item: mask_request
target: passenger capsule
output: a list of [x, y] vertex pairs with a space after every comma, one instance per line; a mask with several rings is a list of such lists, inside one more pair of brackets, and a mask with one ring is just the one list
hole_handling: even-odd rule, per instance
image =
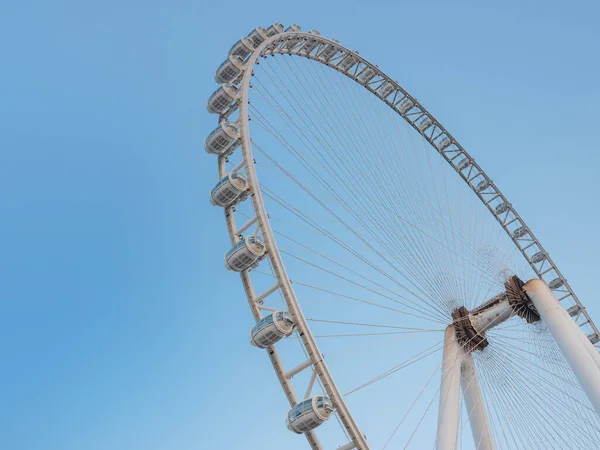
[[239, 272], [257, 266], [260, 260], [264, 255], [266, 250], [266, 246], [261, 238], [253, 235], [254, 236], [248, 236], [242, 239], [232, 247], [230, 251], [225, 256], [225, 265], [228, 270]]
[[230, 153], [239, 146], [240, 142], [239, 137], [239, 132], [236, 126], [231, 123], [223, 120], [218, 127], [213, 130], [205, 140], [204, 144], [206, 152], [211, 154], [222, 155], [226, 153]]
[[545, 260], [546, 257], [544, 253], [540, 251], [541, 252], [536, 252], [533, 256], [532, 254], [531, 261], [534, 263], [539, 263]]
[[318, 395], [312, 398], [300, 402], [290, 409], [287, 415], [286, 424], [290, 430], [298, 434], [306, 433], [316, 428], [329, 418], [334, 409], [331, 401], [328, 396]]
[[301, 27], [299, 25], [295, 24], [292, 24], [286, 28], [285, 31], [286, 32], [299, 32], [301, 31]]
[[426, 131], [433, 123], [431, 119], [428, 117], [427, 117], [421, 121], [418, 126], [419, 130], [422, 132]]
[[590, 342], [594, 345], [600, 342], [600, 334], [596, 333], [591, 333], [591, 334], [587, 336]]
[[495, 210], [496, 214], [502, 214], [508, 211], [509, 207], [506, 203], [502, 202], [495, 207]]
[[222, 84], [226, 83], [230, 83], [237, 79], [242, 72], [243, 62], [242, 58], [238, 56], [229, 56], [227, 60], [222, 63], [217, 70], [214, 78], [217, 83]]
[[476, 188], [474, 189], [479, 193], [487, 189], [490, 185], [490, 181], [485, 179], [483, 180], [477, 184]]
[[207, 102], [207, 110], [211, 113], [217, 114], [221, 114], [225, 112], [236, 100], [238, 93], [237, 88], [233, 85], [229, 83], [225, 83], [210, 96]]
[[254, 50], [265, 40], [269, 37], [265, 28], [261, 27], [257, 27], [257, 28], [248, 34], [246, 38], [250, 43]]
[[392, 82], [386, 82], [382, 84], [378, 90], [378, 94], [384, 99], [385, 99], [393, 92], [395, 88]]
[[567, 311], [571, 317], [575, 317], [576, 316], [580, 313], [582, 308], [578, 305], [574, 305], [567, 309]]
[[466, 158], [461, 159], [456, 166], [457, 170], [460, 171], [464, 170], [466, 168], [470, 165], [470, 161]]
[[231, 172], [217, 183], [210, 193], [210, 200], [212, 204], [216, 206], [227, 207], [233, 206], [243, 199], [248, 190], [248, 184], [244, 175], [239, 172]]
[[377, 73], [375, 69], [372, 67], [367, 66], [362, 70], [358, 76], [358, 80], [362, 83], [365, 84], [369, 82], [372, 78], [374, 78]]
[[276, 343], [284, 337], [287, 337], [291, 335], [293, 331], [294, 325], [293, 319], [289, 313], [285, 311], [277, 311], [262, 318], [250, 331], [250, 340], [252, 345], [261, 348], [265, 348]]
[[229, 51], [228, 55], [231, 57], [239, 57], [244, 60], [252, 53], [253, 49], [250, 42], [243, 38], [234, 44]]
[[525, 226], [521, 226], [517, 228], [512, 232], [512, 237], [515, 238], [520, 238], [526, 235], [528, 232], [527, 228]]
[[444, 137], [442, 140], [437, 143], [437, 147], [438, 151], [442, 151], [446, 148], [451, 144], [451, 140], [447, 137]]
[[[327, 62], [337, 54], [339, 50], [338, 47], [333, 44], [327, 44], [319, 54], [317, 57], [323, 61]], [[332, 42], [338, 43], [338, 41], [332, 38]]]
[[345, 72], [347, 71], [357, 63], [357, 59], [353, 55], [349, 54], [345, 57], [339, 62], [337, 66], [341, 71]]
[[564, 280], [560, 278], [556, 278], [548, 283], [548, 287], [553, 290], [562, 287], [564, 284]]
[[279, 23], [273, 23], [271, 26], [266, 29], [267, 36], [270, 37], [275, 36], [273, 35], [280, 34], [283, 30], [283, 25]]
[[399, 112], [402, 114], [404, 114], [410, 110], [414, 105], [414, 104], [411, 99], [406, 99], [400, 104], [399, 108]]
[[[292, 36], [283, 44], [282, 49], [292, 52], [292, 50], [301, 50], [295, 48], [299, 43], [303, 41], [303, 38], [298, 36]], [[285, 32], [301, 32], [301, 27], [295, 24], [286, 27]], [[297, 51], [293, 52], [297, 54]]]

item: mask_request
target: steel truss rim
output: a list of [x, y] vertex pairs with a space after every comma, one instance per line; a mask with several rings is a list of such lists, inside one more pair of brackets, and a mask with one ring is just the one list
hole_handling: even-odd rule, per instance
[[[305, 57], [338, 71], [373, 93], [396, 112], [423, 137], [436, 151], [440, 153], [483, 203], [509, 236], [539, 278], [545, 281], [543, 275], [552, 272], [563, 282], [564, 289], [557, 291], [566, 293], [559, 301], [570, 297], [578, 309], [576, 319], [581, 316], [585, 320], [579, 326], [589, 325], [593, 334], [599, 335], [598, 329], [561, 272], [529, 227], [475, 160], [441, 124], [412, 96], [376, 66], [355, 52], [333, 40], [311, 33], [288, 31], [269, 37], [256, 47], [244, 65], [242, 78], [239, 88], [239, 125], [243, 163], [246, 171], [253, 209], [267, 248], [267, 256], [272, 262], [275, 275], [289, 311], [301, 336], [301, 341], [328, 394], [331, 398], [345, 428], [357, 449], [370, 449], [368, 444], [346, 405], [323, 359], [301, 309], [277, 246], [263, 200], [253, 157], [249, 126], [249, 93], [254, 66], [260, 57], [266, 57], [265, 53]], [[377, 87], [390, 82], [395, 90], [384, 98], [357, 79], [358, 69], [362, 64], [362, 69], [372, 68], [380, 78]], [[270, 359], [288, 400], [292, 406], [298, 401], [289, 379], [286, 379], [275, 345], [268, 348]], [[240, 275], [254, 317], [257, 322], [262, 316], [248, 271], [244, 270]], [[315, 40], [318, 45], [307, 54], [285, 49], [281, 44], [296, 38]], [[231, 243], [235, 244], [239, 240], [232, 207], [227, 207], [225, 213]], [[418, 116], [411, 121], [396, 108], [406, 99], [411, 100], [418, 113], [411, 113]], [[338, 62], [349, 56], [356, 59], [354, 74], [342, 70], [331, 61]], [[337, 57], [326, 61], [318, 58], [320, 48], [325, 45], [335, 45]], [[527, 250], [533, 247], [545, 256], [542, 264], [536, 266]], [[496, 214], [491, 203], [498, 198], [508, 207], [507, 214]], [[458, 169], [455, 162], [461, 155], [470, 162], [467, 175]], [[508, 227], [514, 223], [526, 228], [525, 237], [516, 237]], [[313, 431], [305, 434], [312, 448], [323, 449]], [[417, 123], [424, 117], [430, 118], [433, 124], [426, 130], [419, 130]], [[226, 156], [219, 157], [219, 178], [226, 176]], [[491, 192], [478, 192], [474, 180], [487, 182]], [[450, 138], [451, 144], [440, 150], [436, 145], [444, 137]]]

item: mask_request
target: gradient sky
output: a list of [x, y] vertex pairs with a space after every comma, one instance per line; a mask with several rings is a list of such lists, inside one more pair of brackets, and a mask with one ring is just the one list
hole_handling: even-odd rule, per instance
[[232, 43], [255, 27], [276, 21], [319, 30], [376, 63], [422, 102], [468, 149], [517, 208], [551, 254], [593, 317], [600, 322], [600, 304], [593, 281], [597, 276], [599, 201], [600, 138], [597, 134], [600, 69], [598, 55], [600, 6], [595, 1], [539, 2], [511, 0], [489, 6], [478, 2], [300, 2], [112, 1], [22, 1], [1, 3], [0, 17], [0, 448], [8, 450], [49, 450], [282, 449], [305, 449], [305, 441], [284, 429], [285, 400], [265, 356], [248, 345], [248, 329], [252, 321], [238, 277], [224, 270], [222, 256], [229, 244], [221, 211], [209, 205], [207, 193], [216, 180], [216, 161], [204, 153], [202, 141], [217, 123], [205, 110], [205, 100], [216, 87], [212, 76]]

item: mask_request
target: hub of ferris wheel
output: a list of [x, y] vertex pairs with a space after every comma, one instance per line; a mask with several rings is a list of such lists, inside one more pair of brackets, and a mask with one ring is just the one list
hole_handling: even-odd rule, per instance
[[489, 345], [485, 332], [515, 316], [521, 317], [528, 323], [538, 322], [541, 318], [531, 300], [523, 288], [524, 284], [517, 276], [512, 276], [504, 283], [505, 290], [469, 312], [463, 305], [454, 309], [451, 315], [458, 343], [468, 352], [480, 351]]

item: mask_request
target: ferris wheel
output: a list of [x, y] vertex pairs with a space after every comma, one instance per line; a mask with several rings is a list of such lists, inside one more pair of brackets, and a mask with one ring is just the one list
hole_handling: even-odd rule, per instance
[[264, 352], [272, 365], [277, 379], [290, 406], [280, 414], [291, 432], [305, 436], [311, 449], [435, 448], [445, 450], [460, 448], [592, 449], [600, 446], [600, 333], [558, 267], [519, 214], [475, 160], [421, 103], [375, 65], [333, 39], [324, 38], [316, 31], [302, 32], [299, 26], [256, 28], [230, 48], [226, 61], [218, 67], [214, 79], [221, 85], [207, 100], [208, 111], [218, 115], [218, 125], [205, 139], [205, 150], [218, 158], [218, 180], [210, 193], [210, 202], [223, 210], [231, 243], [223, 258], [227, 270], [238, 272], [254, 319], [249, 331], [250, 344]]

